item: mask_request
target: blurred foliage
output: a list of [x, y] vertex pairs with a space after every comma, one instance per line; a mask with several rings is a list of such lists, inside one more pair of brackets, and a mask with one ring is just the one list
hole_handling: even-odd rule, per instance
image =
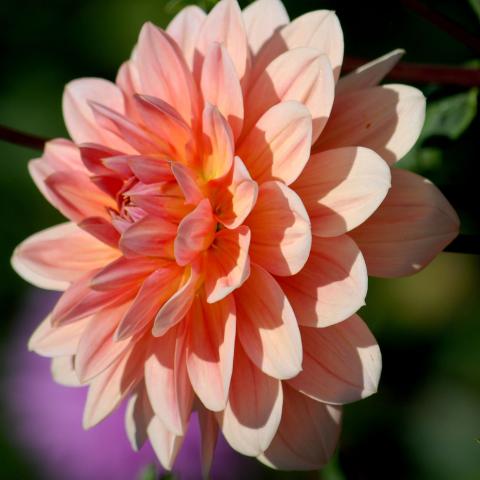
[[[480, 478], [480, 445], [476, 440], [480, 435], [480, 337], [479, 258], [445, 253], [418, 275], [404, 279], [371, 281], [366, 307], [361, 312], [378, 338], [383, 351], [384, 369], [379, 394], [347, 407], [338, 457], [321, 474], [273, 472], [265, 468], [260, 478], [343, 480], [378, 479], [405, 480], [474, 480]], [[1, 0], [0, 7], [2, 58], [2, 74], [0, 78], [0, 123], [48, 137], [66, 136], [61, 111], [61, 97], [64, 84], [77, 76], [98, 76], [113, 79], [117, 68], [130, 53], [142, 24], [148, 20], [165, 27], [174, 12], [189, 2], [181, 0], [82, 0], [15, 1]], [[421, 87], [429, 100], [425, 126], [417, 145], [399, 165], [427, 176], [439, 186], [460, 213], [463, 232], [479, 232], [477, 163], [480, 122], [477, 110], [478, 90], [432, 84]], [[406, 61], [459, 65], [478, 62], [473, 53], [446, 33], [411, 12], [401, 2], [329, 0], [286, 0], [285, 4], [292, 18], [315, 8], [329, 8], [336, 11], [342, 23], [347, 55], [372, 58], [398, 47], [407, 49]], [[0, 326], [0, 346], [11, 341], [16, 313], [27, 285], [10, 269], [9, 258], [14, 247], [28, 235], [61, 221], [61, 217], [38, 193], [27, 173], [27, 161], [39, 153], [2, 143], [0, 149], [2, 162], [0, 216], [0, 266], [2, 273], [0, 292], [3, 320]], [[25, 451], [14, 446], [10, 433], [3, 426], [8, 415], [0, 403], [0, 479], [43, 479], [42, 468]], [[471, 32], [478, 32], [479, 0], [424, 0], [425, 4], [440, 11]], [[204, 8], [212, 7], [213, 0], [195, 2]], [[147, 466], [143, 480], [151, 478], [152, 470]], [[0, 377], [5, 366], [0, 361]]]

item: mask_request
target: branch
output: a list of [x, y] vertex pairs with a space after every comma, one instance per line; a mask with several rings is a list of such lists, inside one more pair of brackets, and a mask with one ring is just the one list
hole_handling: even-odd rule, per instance
[[444, 250], [448, 252], [480, 255], [480, 235], [475, 235], [459, 234]]
[[[453, 67], [441, 65], [423, 64], [404, 62], [400, 62], [388, 73], [387, 78], [397, 81], [404, 81], [418, 83], [426, 83], [449, 84], [469, 87], [480, 86], [480, 69], [460, 67]], [[368, 62], [370, 60], [359, 58], [349, 57], [345, 57], [343, 67], [346, 72], [353, 70]]]
[[0, 140], [10, 143], [22, 146], [33, 149], [39, 150], [43, 150], [44, 144], [49, 140], [38, 136], [26, 133], [7, 127], [0, 125]]
[[406, 7], [411, 9], [439, 28], [443, 30], [462, 43], [477, 53], [480, 53], [480, 38], [468, 32], [459, 24], [440, 13], [434, 10], [417, 0], [401, 0]]

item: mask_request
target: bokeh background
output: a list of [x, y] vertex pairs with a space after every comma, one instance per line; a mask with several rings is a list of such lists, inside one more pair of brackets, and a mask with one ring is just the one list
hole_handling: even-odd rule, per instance
[[[401, 280], [371, 280], [367, 302], [362, 314], [377, 337], [383, 351], [384, 371], [378, 395], [347, 407], [339, 450], [331, 464], [321, 473], [277, 473], [241, 460], [220, 444], [213, 478], [296, 478], [332, 480], [369, 479], [480, 480], [480, 281], [479, 256], [443, 253], [421, 274]], [[85, 392], [55, 385], [49, 376], [48, 361], [27, 352], [26, 343], [30, 333], [55, 301], [55, 295], [32, 289], [14, 273], [8, 262], [14, 246], [29, 235], [63, 220], [41, 196], [27, 174], [27, 162], [39, 152], [0, 142], [0, 428], [0, 479], [154, 479], [159, 477], [153, 454], [147, 447], [139, 454], [130, 453], [120, 414], [88, 432], [81, 431], [81, 412]], [[61, 116], [61, 98], [64, 84], [75, 77], [96, 76], [114, 79], [117, 67], [128, 56], [141, 26], [147, 19], [163, 27], [185, 2], [177, 0], [1, 0], [0, 9], [1, 74], [0, 79], [0, 123], [49, 138], [66, 135]], [[431, 84], [418, 85], [428, 97], [427, 121], [421, 139], [401, 165], [427, 176], [439, 186], [460, 213], [463, 233], [480, 233], [478, 176], [480, 120], [477, 111], [478, 90], [472, 87]], [[346, 0], [283, 0], [292, 18], [317, 8], [335, 9], [343, 26], [347, 56], [371, 59], [400, 46], [406, 49], [405, 61], [478, 67], [480, 55], [411, 10], [407, 2], [365, 0], [359, 3]], [[480, 2], [476, 0], [423, 0], [423, 4], [459, 24], [466, 32], [479, 36]], [[177, 460], [176, 479], [198, 479], [198, 444], [193, 430], [187, 451]], [[207, 9], [216, 1], [206, 0], [195, 2]]]

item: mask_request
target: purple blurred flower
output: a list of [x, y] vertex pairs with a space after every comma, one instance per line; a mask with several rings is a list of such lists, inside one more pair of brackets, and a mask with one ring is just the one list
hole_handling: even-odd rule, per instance
[[[4, 382], [5, 401], [11, 423], [10, 429], [12, 439], [18, 447], [29, 451], [42, 467], [48, 478], [67, 478], [71, 480], [102, 479], [129, 480], [136, 479], [146, 466], [154, 464], [158, 471], [162, 471], [148, 442], [138, 453], [132, 451], [126, 436], [124, 426], [124, 415], [125, 405], [96, 427], [88, 431], [83, 430], [81, 423], [83, 409], [87, 392], [85, 388], [66, 388], [53, 382], [50, 372], [50, 360], [26, 351], [28, 339], [34, 329], [53, 307], [58, 295], [53, 293], [34, 290], [27, 297], [23, 310], [17, 318], [18, 327], [3, 359], [8, 375]], [[173, 470], [183, 480], [201, 479], [199, 427], [197, 419], [193, 418]], [[238, 454], [227, 445], [221, 437], [218, 442], [212, 472], [212, 479], [238, 479], [257, 468], [252, 462]]]

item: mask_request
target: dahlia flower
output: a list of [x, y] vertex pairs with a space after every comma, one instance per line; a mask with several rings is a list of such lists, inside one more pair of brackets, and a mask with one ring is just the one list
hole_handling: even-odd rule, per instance
[[202, 454], [204, 475], [208, 474], [219, 429], [234, 449], [279, 469], [312, 469], [322, 467], [333, 453], [340, 433], [341, 405], [375, 393], [382, 364], [376, 341], [356, 312], [364, 303], [368, 273], [385, 277], [409, 274], [425, 266], [458, 232], [458, 218], [446, 200], [431, 183], [415, 174], [390, 167], [412, 147], [422, 128], [426, 100], [418, 90], [404, 85], [377, 85], [402, 54], [397, 50], [338, 80], [344, 51], [341, 27], [333, 11], [314, 11], [291, 21], [279, 0], [257, 0], [242, 12], [235, 0], [221, 0], [208, 15], [196, 7], [187, 7], [176, 16], [165, 31], [145, 23], [130, 59], [121, 66], [115, 83], [90, 77], [68, 83], [63, 100], [64, 119], [73, 141], [59, 139], [49, 142], [42, 157], [31, 162], [30, 170], [35, 183], [50, 203], [70, 220], [32, 236], [17, 248], [12, 263], [19, 273], [36, 286], [66, 291], [31, 338], [30, 349], [52, 358], [53, 377], [63, 384], [90, 386], [83, 419], [85, 429], [99, 423], [127, 397], [126, 429], [134, 449], [149, 438], [163, 466], [170, 468], [181, 445], [193, 409], [199, 413], [203, 441]]

